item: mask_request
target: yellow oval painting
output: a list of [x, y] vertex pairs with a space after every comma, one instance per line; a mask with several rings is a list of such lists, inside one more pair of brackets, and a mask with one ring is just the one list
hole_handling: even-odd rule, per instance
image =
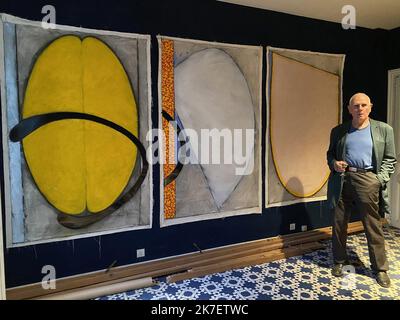
[[[51, 204], [63, 213], [75, 215], [87, 211], [97, 213], [109, 207], [121, 194], [129, 182], [136, 163], [137, 148], [122, 134], [106, 126], [93, 122], [82, 120], [69, 119], [50, 123], [38, 129], [24, 139], [23, 148], [26, 160], [33, 178], [40, 191]], [[91, 114], [113, 122], [126, 129], [136, 136], [138, 135], [138, 112], [129, 79], [120, 61], [110, 48], [100, 40], [92, 37], [82, 39], [71, 35], [58, 38], [45, 48], [38, 58], [33, 68], [28, 82], [23, 105], [23, 118], [54, 112], [77, 112]]]
[[339, 123], [339, 99], [340, 81], [339, 76], [283, 56], [273, 53], [270, 117], [270, 132], [272, 155], [276, 171], [280, 181], [288, 192], [297, 197], [311, 197], [320, 190], [326, 182], [330, 173], [326, 161], [326, 154], [329, 144], [330, 130]]

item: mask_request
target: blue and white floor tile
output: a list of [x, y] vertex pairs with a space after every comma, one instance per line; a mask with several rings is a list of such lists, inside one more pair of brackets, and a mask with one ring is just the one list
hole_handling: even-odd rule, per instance
[[348, 248], [351, 260], [358, 261], [355, 265], [347, 267], [348, 274], [342, 278], [336, 278], [331, 275], [330, 268], [332, 264], [331, 249], [331, 241], [325, 241], [326, 248], [308, 254], [254, 266], [233, 270], [169, 284], [163, 279], [159, 279], [159, 283], [152, 287], [121, 293], [99, 298], [96, 300], [278, 300], [282, 299], [289, 300], [400, 300], [400, 229], [385, 229], [386, 245], [390, 267], [389, 275], [393, 284], [388, 289], [380, 287], [376, 282], [369, 265], [368, 250], [365, 235], [361, 234], [350, 236], [348, 240]]

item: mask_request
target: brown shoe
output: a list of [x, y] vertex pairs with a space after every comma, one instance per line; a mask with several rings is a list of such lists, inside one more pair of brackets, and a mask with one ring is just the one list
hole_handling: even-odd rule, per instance
[[340, 277], [343, 276], [343, 268], [344, 264], [342, 263], [335, 263], [332, 269], [331, 270], [331, 274], [336, 277]]
[[381, 287], [388, 288], [390, 287], [391, 283], [389, 276], [388, 276], [386, 271], [380, 271], [376, 273], [376, 280], [377, 282]]

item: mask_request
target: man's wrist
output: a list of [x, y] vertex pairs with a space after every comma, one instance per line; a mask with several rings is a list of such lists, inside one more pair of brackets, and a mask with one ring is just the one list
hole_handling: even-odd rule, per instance
[[333, 159], [331, 162], [331, 169], [332, 171], [336, 171], [336, 161], [338, 160]]
[[384, 187], [384, 181], [380, 175], [378, 174], [377, 173], [377, 178], [379, 181], [382, 187], [383, 185]]

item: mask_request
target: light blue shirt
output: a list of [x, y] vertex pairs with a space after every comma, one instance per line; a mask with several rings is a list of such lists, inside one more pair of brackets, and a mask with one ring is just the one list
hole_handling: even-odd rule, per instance
[[353, 167], [365, 169], [369, 169], [373, 168], [372, 164], [373, 144], [371, 132], [371, 128], [370, 123], [368, 126], [362, 129], [357, 129], [351, 126], [346, 139], [345, 152], [345, 160], [351, 168]]

